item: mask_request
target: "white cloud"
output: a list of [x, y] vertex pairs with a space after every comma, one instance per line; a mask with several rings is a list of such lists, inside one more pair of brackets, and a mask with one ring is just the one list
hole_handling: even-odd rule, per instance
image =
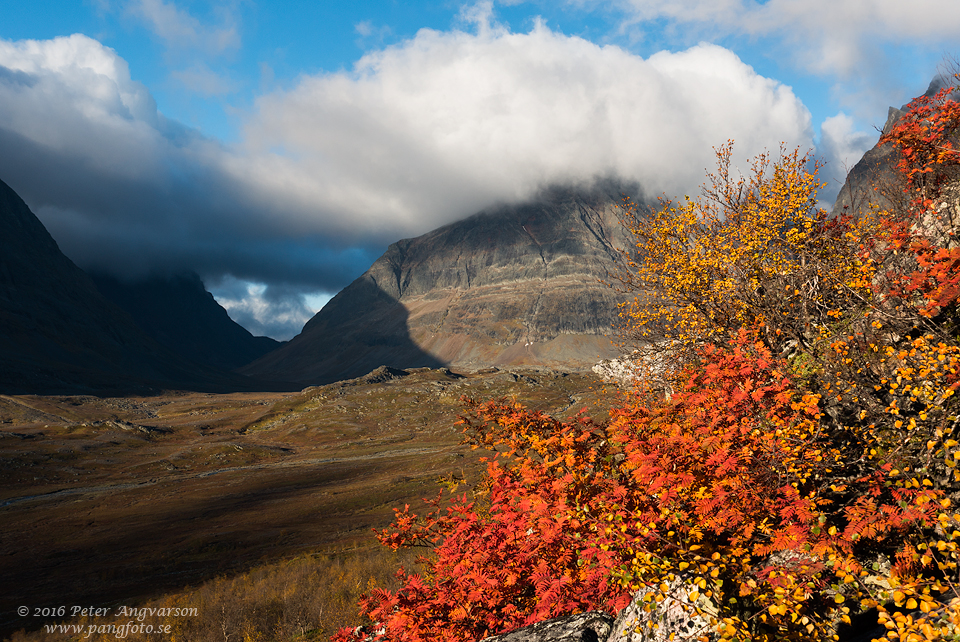
[[100, 171], [127, 175], [144, 173], [154, 170], [156, 140], [161, 126], [155, 102], [144, 86], [131, 80], [127, 64], [110, 49], [85, 36], [79, 34], [47, 41], [0, 41], [0, 65], [8, 70], [21, 73], [23, 82], [0, 83], [1, 127], [65, 155], [76, 155]]
[[332, 298], [330, 294], [316, 293], [312, 294], [308, 294], [304, 296], [304, 300], [307, 307], [315, 313], [320, 311]]
[[481, 0], [472, 4], [464, 4], [461, 8], [460, 12], [458, 16], [459, 21], [469, 26], [475, 27], [481, 34], [488, 34], [492, 25], [502, 31], [502, 26], [495, 24], [493, 4], [492, 0]]
[[712, 45], [700, 45], [678, 54], [660, 53], [646, 60], [613, 46], [601, 47], [580, 38], [561, 35], [539, 24], [530, 33], [516, 34], [494, 25], [478, 28], [477, 33], [420, 31], [413, 40], [365, 56], [352, 72], [305, 77], [293, 90], [263, 96], [246, 128], [247, 157], [258, 161], [232, 167], [239, 179], [260, 182], [266, 192], [295, 195], [304, 203], [325, 203], [324, 209], [350, 214], [342, 219], [343, 228], [389, 228], [401, 233], [419, 233], [497, 200], [525, 197], [545, 183], [585, 180], [597, 174], [637, 178], [650, 193], [694, 191], [713, 162], [711, 147], [734, 137], [741, 155], [751, 155], [782, 141], [808, 148], [812, 143], [809, 113], [788, 87], [759, 76], [728, 50]]
[[[698, 37], [714, 37], [733, 34], [777, 38], [804, 68], [820, 73], [857, 74], [863, 67], [876, 65], [875, 56], [880, 46], [886, 44], [913, 44], [918, 41], [934, 46], [954, 47], [960, 26], [960, 3], [949, 0], [916, 0], [910, 3], [899, 0], [706, 0], [620, 0], [616, 3], [628, 14], [627, 26], [654, 20], [665, 20], [669, 28], [684, 33], [693, 32]], [[570, 0], [572, 4], [590, 6], [601, 4], [593, 0]]]
[[33, 207], [69, 256], [82, 266], [119, 274], [190, 269], [213, 281], [231, 275], [246, 282], [265, 283], [295, 308], [304, 304], [280, 286], [334, 292], [365, 268], [387, 243], [424, 232], [493, 203], [532, 196], [542, 185], [614, 174], [639, 181], [650, 195], [693, 193], [714, 161], [711, 147], [734, 137], [741, 158], [785, 142], [807, 148], [813, 143], [809, 113], [788, 87], [760, 76], [728, 50], [708, 44], [644, 59], [613, 46], [604, 47], [536, 25], [529, 33], [513, 33], [486, 21], [473, 32], [423, 30], [413, 39], [363, 57], [352, 72], [303, 77], [295, 88], [264, 95], [247, 119], [243, 143], [226, 147], [162, 116], [146, 88], [132, 80], [125, 60], [99, 42], [81, 35], [45, 41], [0, 42], [0, 175]]
[[238, 47], [240, 42], [239, 35], [235, 27], [229, 23], [216, 27], [206, 26], [186, 11], [177, 7], [175, 3], [162, 0], [131, 0], [127, 6], [127, 10], [144, 21], [156, 35], [164, 41], [168, 47], [194, 47], [214, 53], [218, 53]]
[[217, 300], [226, 310], [232, 319], [249, 330], [254, 336], [268, 336], [283, 341], [291, 339], [298, 334], [305, 324], [319, 309], [312, 307], [319, 297], [312, 297], [309, 301], [302, 293], [285, 291], [277, 292], [265, 284], [246, 281], [229, 277], [210, 288]]
[[17, 190], [41, 217], [67, 254], [84, 267], [132, 274], [170, 268], [202, 270], [234, 257], [234, 270], [238, 270], [239, 244], [276, 241], [268, 220], [257, 221], [243, 202], [242, 191], [219, 168], [230, 154], [226, 148], [161, 115], [147, 89], [131, 79], [127, 64], [112, 50], [80, 34], [44, 41], [0, 42], [0, 149], [0, 178]]
[[[847, 174], [869, 149], [877, 142], [879, 134], [856, 131], [854, 120], [846, 114], [840, 113], [825, 120], [821, 127], [821, 139], [817, 148], [818, 156], [826, 163], [822, 176], [828, 183], [821, 196], [831, 201], [835, 199], [846, 178]], [[833, 206], [831, 202], [827, 209]]]
[[384, 38], [392, 33], [392, 29], [388, 26], [384, 25], [379, 27], [374, 25], [371, 21], [361, 21], [354, 26], [355, 32], [364, 39], [371, 37], [382, 41]]

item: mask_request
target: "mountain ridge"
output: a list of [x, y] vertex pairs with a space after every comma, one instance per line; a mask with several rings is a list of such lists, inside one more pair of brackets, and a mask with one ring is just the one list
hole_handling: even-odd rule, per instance
[[146, 333], [161, 345], [186, 359], [198, 361], [225, 370], [235, 370], [284, 344], [269, 337], [257, 337], [231, 319], [226, 311], [206, 289], [199, 275], [192, 271], [165, 276], [156, 276], [131, 282], [125, 282], [113, 276], [102, 274], [90, 274], [100, 293], [127, 312]]
[[213, 392], [237, 390], [289, 390], [292, 385], [270, 381], [260, 381], [180, 357], [150, 338], [127, 313], [104, 297], [89, 276], [60, 251], [59, 246], [40, 221], [12, 188], [0, 180], [0, 394], [58, 394], [91, 393], [97, 394], [148, 393], [163, 389], [188, 389]]
[[325, 383], [361, 375], [381, 365], [400, 368], [446, 366], [472, 369], [489, 366], [538, 366], [577, 370], [588, 369], [601, 359], [620, 354], [612, 338], [616, 334], [618, 296], [601, 282], [619, 258], [617, 248], [629, 244], [619, 221], [618, 208], [624, 192], [636, 194], [640, 189], [607, 181], [586, 189], [551, 187], [527, 203], [495, 206], [417, 237], [395, 242], [364, 274], [339, 293], [288, 344], [239, 370], [256, 376], [284, 376], [305, 384]]

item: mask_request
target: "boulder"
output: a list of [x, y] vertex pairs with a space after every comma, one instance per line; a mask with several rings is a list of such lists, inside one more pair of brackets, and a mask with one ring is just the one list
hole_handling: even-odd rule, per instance
[[486, 638], [481, 642], [605, 642], [610, 634], [613, 618], [604, 612], [596, 611], [582, 613], [548, 620], [510, 632]]
[[620, 357], [612, 359], [604, 359], [592, 367], [592, 371], [598, 375], [604, 382], [616, 384], [623, 387], [630, 387], [637, 381], [637, 371], [634, 355], [624, 355]]
[[715, 605], [701, 595], [694, 603], [688, 597], [695, 587], [679, 578], [668, 584], [664, 599], [648, 611], [644, 607], [647, 594], [658, 590], [654, 588], [643, 588], [635, 594], [632, 601], [619, 615], [606, 642], [693, 642], [706, 635], [716, 638], [710, 620], [709, 613], [716, 613]]

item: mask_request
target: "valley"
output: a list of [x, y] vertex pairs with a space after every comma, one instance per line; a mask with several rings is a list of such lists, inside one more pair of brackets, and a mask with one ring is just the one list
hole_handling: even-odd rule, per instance
[[483, 399], [505, 397], [559, 416], [571, 416], [584, 408], [596, 415], [602, 384], [592, 375], [537, 369], [508, 371], [489, 368], [462, 376], [443, 368], [403, 371], [381, 368], [364, 377], [292, 393], [242, 393], [222, 394], [167, 392], [153, 396], [121, 397], [0, 395], [0, 575], [3, 579], [1, 634], [40, 628], [48, 619], [15, 616], [18, 606], [43, 608], [77, 604], [103, 606], [131, 605], [302, 554], [339, 554], [379, 550], [371, 531], [389, 524], [395, 508], [437, 494], [441, 477], [475, 479], [481, 454], [462, 444], [456, 424], [462, 395]]

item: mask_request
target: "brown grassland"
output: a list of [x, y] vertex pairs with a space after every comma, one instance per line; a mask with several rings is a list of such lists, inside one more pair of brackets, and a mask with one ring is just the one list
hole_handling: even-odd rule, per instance
[[[162, 637], [125, 633], [125, 639], [203, 640], [324, 640], [339, 627], [358, 624], [357, 597], [374, 585], [389, 586], [398, 565], [413, 566], [415, 553], [393, 554], [376, 543], [371, 529], [388, 526], [395, 508], [438, 493], [438, 481], [449, 477], [476, 479], [480, 454], [461, 444], [456, 424], [462, 395], [480, 398], [514, 398], [530, 407], [565, 418], [585, 407], [596, 414], [601, 383], [591, 375], [545, 371], [483, 371], [461, 377], [444, 370], [419, 369], [404, 377], [383, 381], [368, 377], [292, 393], [209, 394], [169, 392], [150, 397], [102, 398], [90, 396], [0, 396], [0, 634], [14, 640], [119, 639], [106, 625], [141, 621], [121, 614], [124, 608], [197, 608], [195, 617], [147, 617], [142, 623], [172, 626]], [[83, 626], [81, 634], [45, 633], [43, 627], [59, 621]], [[109, 616], [69, 618], [73, 607], [106, 607]], [[29, 608], [27, 617], [17, 614], [19, 606]], [[102, 628], [89, 637], [90, 626]]]

